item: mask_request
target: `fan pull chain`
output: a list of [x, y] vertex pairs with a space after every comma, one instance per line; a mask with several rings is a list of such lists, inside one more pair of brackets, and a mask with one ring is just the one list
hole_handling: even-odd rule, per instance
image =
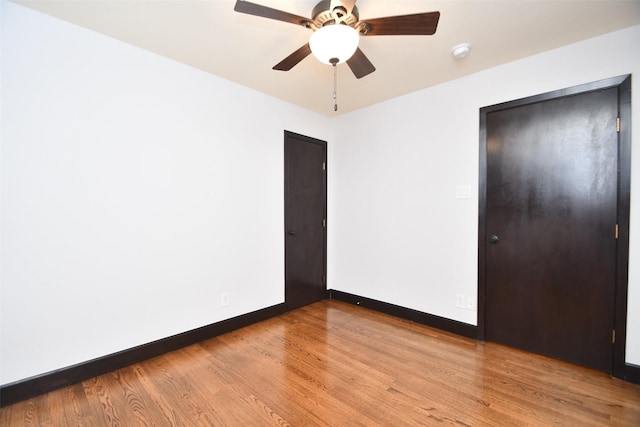
[[338, 59], [333, 57], [330, 61], [333, 66], [334, 76], [333, 94], [334, 106], [334, 111], [337, 111], [338, 108], [337, 103], [337, 67]]

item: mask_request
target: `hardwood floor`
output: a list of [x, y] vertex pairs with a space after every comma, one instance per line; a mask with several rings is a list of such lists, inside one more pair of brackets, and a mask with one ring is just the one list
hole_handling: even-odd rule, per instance
[[286, 314], [87, 381], [0, 409], [0, 426], [58, 425], [67, 426], [352, 426], [457, 425], [461, 426], [550, 425], [588, 426], [593, 425], [640, 426], [640, 386], [611, 378], [606, 374], [490, 343], [483, 343], [337, 301], [323, 301]]

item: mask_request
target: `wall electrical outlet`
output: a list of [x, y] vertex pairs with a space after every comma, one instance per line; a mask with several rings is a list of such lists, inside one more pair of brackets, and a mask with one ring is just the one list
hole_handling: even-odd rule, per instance
[[461, 294], [457, 294], [456, 297], [456, 307], [459, 308], [465, 308], [467, 305], [467, 300], [466, 296]]
[[476, 306], [476, 301], [474, 297], [468, 297], [466, 303], [466, 308], [469, 310], [475, 310]]
[[467, 185], [457, 185], [456, 188], [456, 199], [470, 199], [471, 197], [471, 186]]
[[227, 292], [221, 294], [220, 302], [220, 306], [225, 307], [230, 305], [230, 294]]

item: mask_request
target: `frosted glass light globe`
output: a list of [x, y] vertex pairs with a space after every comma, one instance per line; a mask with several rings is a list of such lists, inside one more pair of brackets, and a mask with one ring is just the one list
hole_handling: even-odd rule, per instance
[[331, 60], [335, 58], [338, 64], [347, 61], [355, 52], [358, 46], [359, 38], [358, 32], [353, 28], [347, 25], [328, 25], [319, 29], [312, 34], [309, 41], [310, 48], [315, 57], [320, 61], [326, 64], [332, 64]]

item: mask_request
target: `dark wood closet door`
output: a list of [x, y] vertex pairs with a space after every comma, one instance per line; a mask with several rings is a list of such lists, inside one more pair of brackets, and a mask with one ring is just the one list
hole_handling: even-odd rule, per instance
[[616, 87], [548, 100], [488, 113], [486, 117], [487, 158], [486, 171], [486, 339], [605, 371], [612, 370], [612, 333], [614, 326], [616, 263], [616, 236], [618, 155], [616, 121], [618, 110], [618, 93]]
[[287, 308], [291, 309], [312, 303], [326, 298], [325, 274], [326, 268], [326, 142], [306, 137], [286, 131], [284, 143], [285, 149], [285, 301]]

